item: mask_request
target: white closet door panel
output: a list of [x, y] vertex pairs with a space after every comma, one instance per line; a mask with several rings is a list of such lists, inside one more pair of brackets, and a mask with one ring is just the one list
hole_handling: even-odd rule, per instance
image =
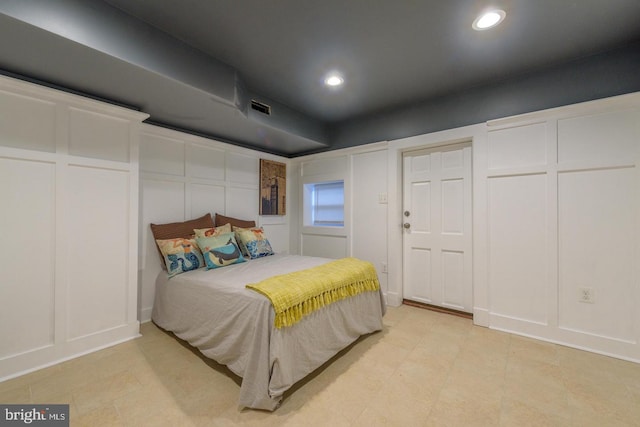
[[196, 218], [209, 213], [213, 215], [217, 212], [225, 212], [225, 186], [198, 184], [191, 184], [191, 217]]
[[129, 120], [121, 119], [106, 115], [74, 108], [69, 108], [70, 117], [69, 138], [69, 153], [78, 156], [125, 162], [129, 162]]
[[464, 167], [464, 150], [451, 150], [449, 151], [443, 151], [441, 154], [441, 170], [444, 176], [446, 175], [448, 170], [455, 170], [454, 174], [459, 174], [459, 169]]
[[546, 123], [539, 123], [530, 125], [488, 132], [488, 142], [487, 146], [488, 154], [488, 169], [513, 168], [527, 166], [545, 165], [547, 160], [546, 127]]
[[404, 254], [412, 268], [407, 270], [406, 276], [404, 280], [404, 297], [408, 299], [414, 300], [426, 303], [433, 303], [433, 270], [431, 264], [432, 252], [429, 248], [411, 247], [408, 254]]
[[139, 152], [140, 171], [161, 174], [166, 174], [181, 177], [185, 175], [185, 143], [182, 141], [143, 133], [140, 137], [140, 148]]
[[471, 249], [471, 147], [465, 144], [405, 153], [403, 161], [403, 270], [404, 298], [430, 304], [468, 312], [472, 311]]
[[467, 303], [467, 291], [465, 286], [462, 285], [465, 283], [465, 259], [464, 252], [443, 250], [441, 255], [442, 265], [443, 299], [443, 305], [456, 309], [464, 309]]
[[464, 234], [464, 214], [465, 210], [464, 195], [464, 183], [463, 179], [446, 180], [441, 182], [442, 212], [442, 230], [443, 234], [449, 234], [460, 235]]
[[640, 110], [628, 110], [607, 113], [591, 116], [584, 116], [566, 119], [558, 120], [558, 162], [582, 160], [601, 162], [616, 161], [623, 159], [635, 159], [639, 148], [638, 139], [638, 129], [637, 125], [640, 120]]
[[411, 221], [412, 233], [417, 234], [426, 234], [431, 233], [431, 227], [432, 223], [431, 216], [431, 206], [430, 202], [432, 198], [431, 195], [432, 185], [430, 181], [425, 181], [423, 182], [417, 181], [411, 183], [409, 191], [412, 203], [411, 206]]
[[69, 280], [68, 285], [68, 339], [74, 339], [126, 324], [126, 309], [128, 305], [129, 213], [129, 172], [71, 166], [68, 170], [68, 180], [67, 209], [70, 231], [66, 237], [68, 241]]
[[0, 238], [2, 242], [0, 246], [0, 299], [2, 306], [0, 314], [0, 360], [4, 357], [47, 346], [53, 344], [54, 323], [55, 203], [55, 164], [24, 160], [0, 159], [0, 198], [2, 205], [0, 209]]
[[54, 103], [6, 92], [0, 90], [0, 145], [24, 149], [51, 152], [56, 152], [55, 130], [56, 108]]
[[[560, 327], [623, 340], [634, 340], [637, 334], [634, 330], [637, 279], [633, 274], [639, 259], [635, 247], [638, 240], [638, 201], [636, 197], [636, 173], [634, 168], [563, 173], [559, 175], [559, 249]], [[592, 289], [594, 297], [593, 303], [579, 302], [581, 288]]]
[[200, 145], [192, 144], [189, 148], [187, 166], [188, 164], [188, 176], [194, 178], [198, 178], [223, 181], [225, 178], [225, 150], [213, 148]]
[[547, 323], [547, 279], [548, 267], [547, 238], [547, 182], [546, 175], [521, 176], [489, 179], [488, 193], [489, 197], [489, 280], [491, 295], [490, 308], [493, 313], [534, 322]]

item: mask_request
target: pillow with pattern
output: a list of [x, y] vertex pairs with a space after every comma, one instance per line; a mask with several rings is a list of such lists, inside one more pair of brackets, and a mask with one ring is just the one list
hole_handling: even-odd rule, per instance
[[193, 230], [195, 234], [195, 238], [208, 237], [214, 237], [222, 234], [231, 233], [232, 229], [231, 224], [228, 223], [224, 225], [216, 227], [206, 228], [195, 229]]
[[179, 238], [172, 239], [156, 240], [157, 245], [161, 252], [164, 259], [169, 277], [188, 271], [194, 270], [204, 266], [204, 261], [195, 239]]
[[244, 262], [245, 260], [239, 248], [233, 233], [222, 234], [217, 236], [197, 238], [198, 246], [201, 248], [207, 269], [211, 269], [218, 268], [237, 263]]
[[245, 228], [233, 227], [236, 236], [239, 243], [247, 252], [250, 258], [254, 259], [266, 256], [273, 255], [274, 253], [262, 227], [256, 228]]

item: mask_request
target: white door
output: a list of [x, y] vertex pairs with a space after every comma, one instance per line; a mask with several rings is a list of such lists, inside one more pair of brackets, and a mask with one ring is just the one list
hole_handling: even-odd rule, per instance
[[471, 147], [469, 143], [447, 146], [404, 153], [403, 167], [403, 298], [410, 300], [472, 313], [472, 247], [471, 230], [472, 220]]

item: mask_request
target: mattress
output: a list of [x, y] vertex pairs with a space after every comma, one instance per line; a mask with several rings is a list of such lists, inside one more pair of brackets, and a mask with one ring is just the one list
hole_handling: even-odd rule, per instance
[[274, 327], [274, 312], [270, 302], [266, 297], [245, 287], [248, 283], [256, 283], [275, 275], [288, 273], [324, 264], [333, 260], [324, 258], [278, 254], [212, 270], [201, 269], [184, 273], [169, 279], [164, 271], [157, 276], [152, 320], [160, 327], [171, 332], [200, 350], [205, 356], [225, 365], [242, 379], [238, 406], [258, 409], [273, 410], [278, 407], [285, 391], [361, 336], [381, 330], [385, 307], [382, 292], [365, 292], [331, 304], [306, 316], [293, 326], [278, 329]]

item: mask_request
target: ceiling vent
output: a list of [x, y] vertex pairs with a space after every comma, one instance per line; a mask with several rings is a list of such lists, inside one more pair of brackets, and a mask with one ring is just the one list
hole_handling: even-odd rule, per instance
[[270, 115], [271, 113], [271, 108], [269, 105], [259, 102], [255, 100], [251, 100], [251, 108], [261, 113], [266, 115]]

